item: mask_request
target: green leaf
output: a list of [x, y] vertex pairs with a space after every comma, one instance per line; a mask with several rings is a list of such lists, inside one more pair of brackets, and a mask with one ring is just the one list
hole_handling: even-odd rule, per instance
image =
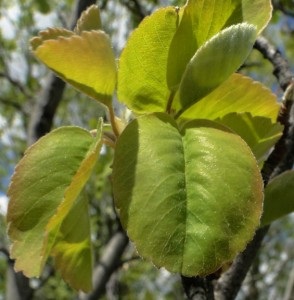
[[258, 34], [265, 28], [271, 18], [272, 8], [270, 0], [237, 0], [233, 1], [221, 0], [217, 1], [213, 0], [188, 0], [187, 5], [187, 9], [189, 13], [194, 31], [197, 38], [197, 43], [199, 47], [206, 41], [223, 29], [232, 25], [245, 22], [256, 26]]
[[88, 293], [92, 288], [92, 254], [90, 234], [90, 220], [88, 212], [88, 202], [86, 198], [79, 197], [62, 223], [52, 250], [52, 256], [54, 257], [56, 269], [60, 270], [63, 278], [69, 283], [69, 285], [77, 290], [80, 289]]
[[250, 147], [258, 161], [262, 161], [265, 157], [265, 156], [274, 145], [278, 141], [282, 134], [283, 130], [283, 126], [279, 123], [272, 123], [269, 118], [261, 117], [258, 116], [254, 117], [249, 113], [232, 113], [225, 115], [223, 118], [215, 120], [227, 126], [232, 130], [243, 138]]
[[222, 30], [232, 25], [246, 22], [256, 26], [258, 33], [266, 26], [270, 19], [272, 9], [270, 0], [259, 0], [255, 1], [247, 0], [237, 0], [233, 1], [221, 0], [217, 1], [213, 0], [189, 0], [179, 13], [181, 19], [180, 20], [178, 28], [174, 36], [170, 47], [167, 66], [167, 78], [170, 89], [175, 91], [178, 87], [187, 64], [195, 53], [197, 49], [201, 47], [204, 43]]
[[172, 7], [167, 7], [158, 10], [150, 16], [145, 18], [129, 38], [120, 58], [118, 76], [118, 99], [135, 112], [139, 113], [159, 111], [165, 111], [169, 96], [166, 78], [166, 68], [169, 46], [177, 27], [178, 15], [177, 10]]
[[267, 225], [281, 217], [282, 217], [294, 211], [294, 172], [292, 169], [291, 171], [287, 171], [272, 179], [266, 187], [265, 191], [264, 210], [261, 221], [261, 226]]
[[256, 36], [256, 31], [255, 26], [243, 23], [243, 24], [234, 25], [225, 29], [205, 43], [195, 54], [187, 66], [182, 78], [179, 88], [179, 95], [178, 100], [174, 104], [176, 110], [182, 112], [212, 91], [232, 75], [242, 64], [252, 49]]
[[275, 96], [269, 89], [265, 88], [262, 84], [240, 74], [233, 74], [230, 78], [220, 85], [220, 86], [194, 105], [192, 106], [181, 115], [181, 118], [192, 119], [201, 118], [214, 120], [218, 118], [221, 118], [227, 114], [235, 112], [238, 113], [250, 112], [253, 117], [257, 116], [269, 118], [271, 119], [272, 123], [275, 123], [277, 118], [280, 107]]
[[84, 31], [98, 30], [102, 29], [102, 27], [100, 13], [99, 9], [97, 5], [90, 5], [82, 14], [78, 21], [74, 31], [78, 34], [81, 34], [83, 30]]
[[247, 243], [253, 236], [261, 215], [263, 195], [263, 183], [256, 161], [250, 149], [242, 139], [219, 124], [206, 120], [199, 120], [190, 122], [180, 129], [172, 118], [165, 114], [154, 114], [140, 117], [129, 124], [118, 139], [113, 166], [113, 190], [116, 204], [123, 227], [127, 230], [129, 237], [133, 240], [140, 255], [151, 260], [158, 267], [164, 267], [170, 271], [182, 273], [187, 276], [204, 276], [217, 270], [225, 263], [232, 260], [238, 252], [242, 251]]
[[108, 36], [102, 31], [83, 31], [78, 35], [62, 29], [49, 29], [38, 37], [35, 37], [31, 42], [33, 53], [40, 60], [64, 80], [69, 83], [82, 92], [108, 106], [112, 98], [116, 83], [116, 64], [115, 59]]
[[[8, 233], [12, 242], [11, 257], [16, 260], [15, 269], [24, 273], [27, 277], [39, 276], [46, 260], [50, 254], [60, 230], [60, 226], [72, 208], [77, 197], [87, 181], [97, 160], [102, 142], [101, 135], [102, 121], [98, 125], [98, 132], [95, 138], [87, 131], [78, 127], [62, 127], [53, 131], [42, 138], [27, 150], [23, 158], [16, 167], [8, 192], [10, 200], [7, 213]], [[84, 285], [79, 287], [84, 290]]]

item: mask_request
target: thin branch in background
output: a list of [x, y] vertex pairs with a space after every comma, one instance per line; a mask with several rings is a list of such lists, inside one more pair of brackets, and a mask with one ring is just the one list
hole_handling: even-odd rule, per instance
[[0, 97], [0, 103], [1, 103], [6, 106], [9, 106], [15, 109], [16, 110], [21, 112], [25, 114], [25, 111], [24, 113], [23, 109], [22, 105], [21, 105], [17, 102], [10, 99], [8, 99]]
[[259, 36], [254, 44], [254, 48], [260, 52], [262, 55], [263, 53], [264, 58], [271, 62], [274, 68], [273, 73], [277, 79], [281, 88], [285, 91], [289, 85], [292, 81], [294, 75], [293, 74], [290, 69], [288, 61], [284, 58], [279, 50], [271, 44], [269, 42], [265, 37]]
[[144, 11], [143, 7], [139, 2], [138, 0], [120, 0], [121, 4], [124, 6], [131, 12], [135, 15], [141, 20], [146, 17], [147, 14], [148, 16], [148, 13]]
[[18, 81], [14, 79], [10, 76], [8, 72], [0, 72], [0, 77], [4, 78], [5, 79], [9, 82], [15, 87], [25, 96], [28, 98], [31, 98], [31, 96], [27, 91], [23, 85]]
[[273, 4], [274, 9], [277, 10], [281, 11], [284, 14], [290, 17], [294, 18], [294, 13], [290, 10], [285, 7], [283, 3], [280, 2], [282, 1], [275, 1]]

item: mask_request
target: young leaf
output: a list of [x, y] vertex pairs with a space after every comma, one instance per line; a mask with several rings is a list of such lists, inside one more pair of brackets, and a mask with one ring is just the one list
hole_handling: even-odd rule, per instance
[[294, 210], [294, 172], [292, 169], [291, 171], [287, 171], [283, 173], [271, 180], [265, 189], [264, 211], [261, 220], [261, 226], [267, 225], [281, 217], [293, 212]]
[[204, 43], [222, 30], [232, 25], [246, 22], [256, 26], [258, 33], [264, 28], [269, 21], [271, 16], [271, 1], [267, 0], [256, 0], [258, 1], [242, 0], [231, 1], [223, 0], [189, 0], [186, 5], [181, 9], [182, 13], [178, 28], [173, 38], [169, 51], [167, 67], [167, 77], [168, 85], [172, 91], [178, 87], [187, 64], [195, 53]]
[[79, 35], [83, 32], [81, 31], [101, 30], [102, 28], [100, 13], [99, 9], [97, 5], [91, 5], [84, 11], [79, 19], [75, 28], [74, 31]]
[[127, 44], [120, 57], [118, 75], [118, 98], [135, 112], [139, 113], [159, 111], [165, 111], [167, 105], [169, 94], [166, 79], [166, 66], [169, 47], [177, 26], [177, 22], [179, 17], [176, 9], [172, 7], [167, 7], [158, 10], [150, 16], [145, 18], [136, 30], [132, 34], [128, 40]]
[[215, 122], [200, 120], [189, 122], [180, 130], [172, 118], [165, 114], [144, 115], [131, 122], [118, 139], [113, 166], [113, 190], [116, 204], [122, 224], [135, 244], [140, 255], [151, 260], [157, 266], [188, 276], [204, 276], [217, 270], [225, 263], [232, 260], [245, 246], [253, 236], [262, 212], [263, 188], [262, 179], [255, 158], [246, 143], [239, 137]]
[[252, 80], [252, 79], [239, 74], [233, 74], [230, 78], [220, 85], [220, 86], [187, 110], [181, 115], [181, 118], [190, 119], [201, 118], [213, 120], [221, 118], [227, 114], [236, 112], [239, 113], [249, 112], [253, 117], [257, 116], [270, 118], [272, 123], [275, 123], [277, 118], [280, 106], [277, 101], [276, 97], [270, 90], [266, 88], [260, 83]]
[[[75, 34], [71, 34], [67, 31], [56, 29], [48, 29], [47, 32], [42, 32], [41, 36], [32, 39], [31, 43], [33, 52], [36, 56], [39, 59], [51, 69], [60, 77], [82, 92], [106, 105], [110, 104], [116, 83], [116, 64], [115, 59], [108, 36], [102, 31], [82, 31], [80, 35]], [[61, 35], [57, 35], [58, 31], [61, 31]]]
[[253, 46], [256, 36], [256, 30], [254, 26], [244, 23], [242, 24], [234, 25], [224, 30], [217, 34], [202, 46], [193, 57], [187, 66], [182, 78], [179, 88], [179, 93], [178, 102], [174, 102], [175, 110], [182, 112], [194, 104], [199, 100], [211, 92], [232, 75], [237, 70], [247, 57]]
[[[86, 130], [76, 127], [62, 127], [53, 131], [42, 138], [27, 150], [23, 158], [16, 167], [8, 192], [10, 200], [7, 213], [8, 233], [12, 242], [11, 257], [16, 260], [15, 269], [23, 272], [27, 277], [39, 276], [46, 260], [51, 251], [63, 221], [69, 213], [76, 199], [89, 177], [98, 157], [101, 145], [101, 131], [102, 125], [100, 120], [98, 127], [98, 132], [95, 138]], [[84, 285], [78, 288], [85, 289]]]
[[215, 120], [227, 126], [244, 139], [251, 149], [258, 161], [262, 161], [262, 160], [269, 151], [275, 144], [281, 136], [283, 131], [283, 126], [279, 123], [272, 123], [270, 119], [268, 118], [258, 116], [252, 117], [251, 113], [232, 113], [225, 115], [223, 118]]
[[233, 1], [221, 0], [216, 1], [214, 0], [188, 0], [186, 6], [190, 16], [191, 16], [191, 23], [194, 29], [195, 35], [197, 38], [197, 43], [199, 47], [209, 39], [223, 29], [232, 25], [245, 22], [256, 26], [258, 34], [265, 28], [271, 18], [272, 9], [271, 0], [237, 0]]

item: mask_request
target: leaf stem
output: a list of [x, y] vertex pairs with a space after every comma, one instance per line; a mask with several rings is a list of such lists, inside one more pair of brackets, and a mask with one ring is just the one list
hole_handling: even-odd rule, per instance
[[118, 136], [119, 138], [120, 132], [119, 134], [118, 126], [116, 120], [114, 111], [112, 103], [112, 101], [108, 106], [110, 122], [112, 127], [113, 132], [117, 138]]
[[175, 95], [175, 91], [171, 91], [168, 101], [166, 108], [166, 112], [169, 114], [171, 114], [172, 107], [172, 103]]

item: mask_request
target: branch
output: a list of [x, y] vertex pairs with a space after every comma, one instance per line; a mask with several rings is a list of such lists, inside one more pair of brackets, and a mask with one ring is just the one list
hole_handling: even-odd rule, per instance
[[31, 95], [29, 93], [20, 82], [12, 78], [8, 72], [6, 71], [4, 72], [0, 72], [0, 77], [4, 78], [19, 90], [25, 97], [30, 98], [31, 98]]
[[128, 238], [125, 233], [121, 229], [115, 233], [106, 246], [106, 247], [100, 261], [94, 271], [93, 280], [93, 285], [94, 289], [91, 293], [87, 294], [81, 294], [80, 299], [83, 300], [94, 300], [98, 299], [103, 293], [105, 289], [106, 284], [112, 274], [120, 265], [120, 260], [123, 253], [128, 244]]
[[143, 7], [141, 5], [138, 0], [130, 0], [132, 1], [124, 0], [120, 0], [121, 4], [125, 6], [131, 12], [139, 18], [139, 20], [143, 20], [148, 14], [148, 13], [144, 11]]
[[[37, 101], [30, 121], [28, 133], [28, 144], [31, 144], [50, 131], [53, 123], [53, 119], [58, 106], [61, 101], [64, 92], [65, 84], [62, 80], [51, 73], [46, 83], [45, 87], [40, 94], [41, 94], [39, 101]], [[89, 6], [97, 2], [94, 0], [78, 0], [76, 6], [74, 10], [70, 28], [71, 27], [72, 29], [75, 25], [77, 20], [82, 12]]]
[[291, 82], [294, 76], [290, 69], [288, 61], [284, 58], [283, 57], [279, 50], [277, 49], [272, 45], [271, 45], [267, 39], [261, 36], [259, 37], [258, 37], [254, 45], [255, 50], [256, 49], [261, 53], [262, 53], [265, 59], [269, 60], [272, 64], [274, 68], [273, 73], [276, 77], [282, 89], [285, 91]]

